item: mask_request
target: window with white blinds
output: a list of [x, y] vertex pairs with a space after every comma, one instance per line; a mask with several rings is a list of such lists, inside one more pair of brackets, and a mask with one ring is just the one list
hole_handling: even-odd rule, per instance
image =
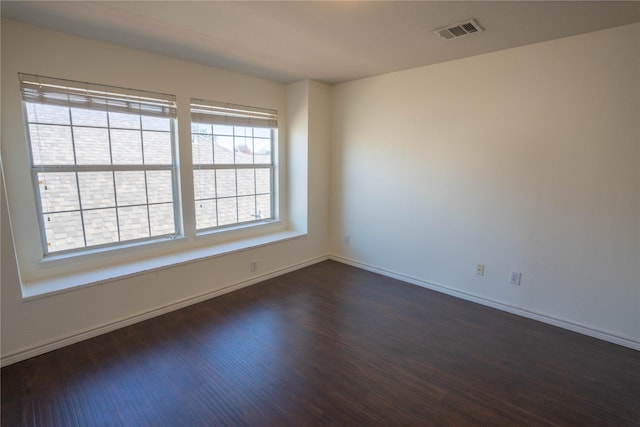
[[109, 86], [24, 74], [20, 74], [22, 98], [25, 111], [34, 185], [38, 207], [45, 255], [81, 251], [87, 249], [176, 236], [182, 231], [178, 205], [175, 125], [176, 107], [175, 96]]
[[191, 123], [193, 170], [196, 222], [196, 229], [200, 231], [245, 224], [268, 221], [275, 218], [274, 204], [276, 200], [274, 181], [275, 166], [274, 157], [277, 140], [277, 111], [273, 110], [195, 99], [191, 99]]

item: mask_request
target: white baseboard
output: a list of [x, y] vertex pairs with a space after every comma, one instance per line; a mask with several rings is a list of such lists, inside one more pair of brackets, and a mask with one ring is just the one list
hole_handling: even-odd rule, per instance
[[164, 306], [125, 318], [91, 329], [42, 344], [4, 356], [0, 361], [0, 366], [5, 366], [61, 348], [91, 338], [137, 323], [225, 294], [299, 269], [327, 260], [329, 256], [318, 256], [299, 263], [282, 268], [236, 283]]
[[452, 296], [531, 319], [539, 321], [568, 330], [640, 351], [640, 341], [596, 329], [523, 308], [510, 305], [438, 284], [367, 264], [334, 254], [330, 254], [329, 259], [389, 277]]

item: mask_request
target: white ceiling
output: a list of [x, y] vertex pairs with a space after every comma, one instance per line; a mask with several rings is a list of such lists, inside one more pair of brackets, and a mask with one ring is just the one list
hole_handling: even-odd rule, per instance
[[[303, 79], [312, 79], [329, 83], [336, 83], [490, 52], [627, 24], [640, 21], [640, 1], [552, 1], [540, 2], [518, 1], [350, 1], [295, 1], [283, 2], [261, 1], [1, 1], [2, 17], [79, 35], [287, 83]], [[474, 17], [485, 31], [476, 35], [445, 41], [433, 34], [432, 30], [465, 20]]]

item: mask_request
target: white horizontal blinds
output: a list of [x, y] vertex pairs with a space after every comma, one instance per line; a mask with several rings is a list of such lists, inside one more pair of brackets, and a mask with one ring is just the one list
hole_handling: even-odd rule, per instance
[[241, 126], [267, 128], [277, 128], [277, 110], [259, 108], [219, 102], [196, 99], [191, 99], [191, 112], [192, 122], [197, 123], [237, 126]]
[[177, 236], [180, 232], [180, 213], [177, 202], [178, 197], [175, 128], [176, 104], [174, 96], [138, 90], [24, 74], [19, 75], [32, 162], [32, 174], [41, 227], [44, 255], [83, 251], [89, 249]]
[[176, 100], [174, 95], [163, 94], [132, 89], [67, 80], [28, 74], [18, 73], [21, 84], [22, 99], [26, 102], [95, 110], [99, 110], [156, 117], [176, 118]]

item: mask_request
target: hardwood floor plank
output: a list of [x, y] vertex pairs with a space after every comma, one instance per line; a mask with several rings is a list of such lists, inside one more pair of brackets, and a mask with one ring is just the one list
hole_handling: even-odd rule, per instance
[[338, 263], [327, 261], [265, 282], [3, 368], [2, 372], [2, 426], [367, 426], [416, 425], [491, 426], [640, 426], [640, 356], [639, 352], [458, 299]]

